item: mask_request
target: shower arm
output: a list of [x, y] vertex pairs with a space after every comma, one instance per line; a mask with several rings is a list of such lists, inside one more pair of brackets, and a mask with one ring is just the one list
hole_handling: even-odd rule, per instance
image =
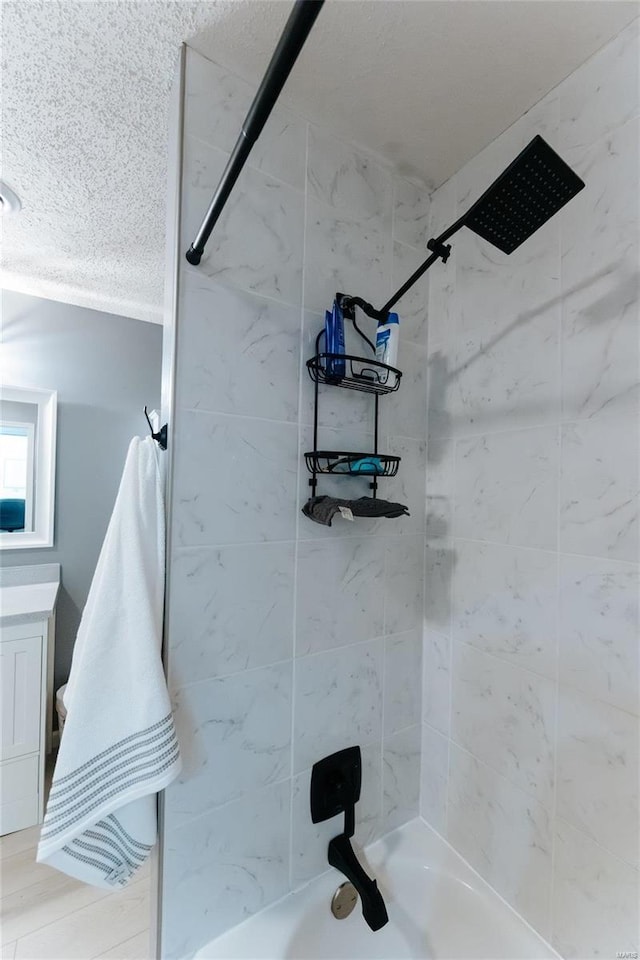
[[377, 320], [379, 324], [386, 322], [390, 310], [437, 260], [441, 259], [443, 263], [447, 262], [451, 252], [451, 246], [445, 242], [459, 230], [465, 223], [465, 215], [457, 220], [454, 224], [436, 238], [430, 239], [427, 243], [427, 247], [431, 252], [430, 256], [423, 263], [385, 304], [382, 308], [376, 309], [373, 305], [359, 297], [350, 295], [342, 295], [341, 302], [343, 307], [358, 306], [367, 316]]
[[[462, 217], [436, 238], [430, 239], [426, 246], [432, 253], [380, 310], [361, 298], [348, 295], [338, 295], [344, 308], [358, 307], [380, 324], [386, 322], [390, 310], [438, 259], [447, 262], [452, 248], [445, 242], [464, 225], [509, 255], [586, 185], [539, 134], [532, 140]], [[185, 257], [191, 265], [199, 265], [206, 243], [303, 47], [325, 0], [296, 0], [282, 34], [242, 126], [240, 133], [202, 223]]]
[[250, 153], [270, 114], [323, 5], [324, 0], [296, 0], [273, 55], [243, 124], [237, 140], [198, 232], [186, 255], [187, 261], [194, 266], [200, 263], [207, 241], [246, 162]]

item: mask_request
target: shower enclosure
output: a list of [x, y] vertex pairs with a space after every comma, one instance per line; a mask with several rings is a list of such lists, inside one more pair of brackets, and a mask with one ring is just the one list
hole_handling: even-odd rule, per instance
[[[237, 182], [197, 267], [184, 258], [226, 165], [255, 89], [185, 47], [174, 102], [168, 309], [165, 343], [165, 417], [170, 423], [169, 527], [166, 662], [186, 770], [163, 799], [158, 954], [166, 958], [193, 956], [252, 915], [320, 876], [327, 868], [327, 846], [342, 823], [310, 821], [310, 767], [329, 753], [358, 744], [363, 754], [355, 839], [362, 847], [381, 839], [390, 866], [408, 831], [434, 829], [559, 955], [577, 958], [637, 950], [638, 567], [638, 128], [637, 20], [433, 193], [277, 103]], [[300, 512], [309, 492], [303, 454], [312, 448], [314, 385], [305, 371], [325, 312], [339, 289], [381, 305], [425, 261], [427, 240], [451, 226], [536, 135], [543, 136], [587, 186], [510, 256], [468, 230], [459, 232], [448, 262], [429, 271], [399, 300], [402, 386], [380, 405], [380, 452], [402, 458], [397, 476], [384, 480], [385, 497], [409, 505], [410, 517], [315, 525]], [[372, 404], [368, 395], [326, 387], [320, 409], [320, 449], [371, 450]], [[369, 477], [327, 477], [323, 491], [339, 497], [368, 495]], [[398, 922], [393, 892], [383, 888], [391, 922], [376, 935], [365, 927], [358, 908], [347, 921], [320, 918], [321, 924], [359, 922], [372, 943]], [[303, 891], [276, 908], [315, 900]]]

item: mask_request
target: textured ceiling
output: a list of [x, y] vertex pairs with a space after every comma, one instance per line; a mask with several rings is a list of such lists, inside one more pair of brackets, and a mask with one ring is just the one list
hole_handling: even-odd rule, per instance
[[[164, 0], [6, 0], [2, 4], [3, 102], [2, 106], [3, 178], [21, 195], [22, 213], [5, 219], [2, 247], [4, 286], [148, 320], [159, 320], [163, 286], [167, 116], [168, 93], [179, 44], [184, 41], [256, 84], [260, 80], [290, 9], [290, 3], [247, 0]], [[638, 14], [638, 4], [613, 0], [435, 0], [428, 2], [343, 2], [328, 0], [282, 96], [292, 107], [394, 161], [400, 170], [434, 185], [443, 181]]]

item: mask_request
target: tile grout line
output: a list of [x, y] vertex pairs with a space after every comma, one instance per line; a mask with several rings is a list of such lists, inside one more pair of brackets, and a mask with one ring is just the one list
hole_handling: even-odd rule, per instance
[[[509, 542], [457, 536], [447, 538], [433, 538], [433, 542], [453, 544], [457, 542], [485, 545], [514, 550], [521, 550], [552, 555], [559, 553], [562, 557], [622, 565], [633, 570], [640, 570], [640, 562], [624, 560], [593, 554], [581, 554]], [[198, 552], [232, 548], [259, 547], [275, 545], [296, 544], [295, 538], [251, 541], [234, 541], [181, 545], [174, 547], [174, 555], [184, 555]], [[360, 533], [320, 537], [299, 537], [300, 542], [322, 544], [340, 541], [385, 539], [385, 535], [378, 531], [366, 532], [364, 530]], [[399, 539], [420, 538], [424, 533], [405, 533], [392, 535]], [[456, 443], [450, 438], [452, 444]]]
[[[448, 631], [449, 653], [449, 694], [448, 717], [447, 755], [444, 820], [445, 836], [449, 835], [449, 816], [451, 785], [452, 750], [453, 738], [454, 645], [453, 634], [453, 610], [455, 599], [454, 579], [455, 573], [452, 563], [451, 573], [448, 588]], [[455, 529], [456, 507], [457, 500], [456, 493], [456, 479], [457, 441], [453, 443], [453, 454], [451, 466], [453, 498], [451, 513], [451, 522], [452, 534]]]
[[[451, 642], [472, 650], [480, 654], [514, 669], [529, 674], [539, 680], [554, 684], [556, 683], [556, 671], [554, 667], [554, 676], [536, 671], [522, 664], [509, 660], [504, 657], [474, 645], [468, 641], [452, 637]], [[637, 720], [640, 715], [595, 695], [569, 681], [563, 681], [562, 685], [598, 704]], [[446, 639], [443, 634], [433, 631], [437, 635]]]
[[[421, 554], [422, 572], [422, 626], [420, 640], [420, 691], [418, 720], [420, 732], [418, 803], [418, 815], [421, 816], [423, 803], [422, 789], [423, 785], [424, 731], [423, 721], [425, 692], [425, 645], [427, 633], [426, 622], [427, 600], [426, 565], [426, 554], [428, 535], [428, 495], [429, 481], [428, 477], [429, 455], [429, 417], [430, 373], [428, 360], [429, 336], [429, 324], [431, 300], [431, 283], [427, 278], [426, 297], [426, 308], [424, 314], [424, 322], [423, 341], [425, 345], [425, 378], [423, 403], [425, 411], [424, 432], [424, 447], [425, 451], [423, 493], [424, 512], [423, 545]], [[431, 194], [429, 194], [429, 209], [427, 219], [427, 235], [431, 234], [432, 220], [432, 205]]]
[[309, 198], [308, 194], [310, 125], [307, 121], [305, 129], [303, 245], [302, 250], [302, 288], [300, 322], [300, 341], [298, 381], [297, 464], [297, 469], [294, 501], [295, 517], [295, 536], [293, 582], [292, 626], [293, 630], [291, 686], [290, 750], [289, 829], [288, 891], [294, 890], [294, 838], [295, 726], [297, 671], [297, 652], [298, 642], [297, 619], [300, 516], [299, 502], [302, 472], [301, 463], [301, 421], [303, 406], [303, 394], [302, 379], [304, 374], [305, 318], [305, 280], [306, 266]]
[[[389, 564], [387, 544], [385, 543], [383, 550], [383, 611], [382, 624], [383, 630], [381, 676], [381, 719], [379, 753], [380, 765], [380, 779], [378, 799], [379, 823], [377, 834], [383, 835], [385, 818], [384, 814], [385, 798], [384, 784], [385, 780], [384, 748], [385, 740], [385, 707], [387, 680], [387, 634], [388, 604], [388, 584]], [[387, 269], [390, 275], [385, 278], [390, 288], [393, 269], [393, 255], [395, 232], [395, 217], [397, 178], [392, 177], [391, 186], [391, 202], [390, 239]], [[390, 437], [384, 428], [388, 428], [388, 413], [386, 418], [383, 413], [383, 449], [389, 450]]]
[[[564, 364], [563, 335], [563, 312], [561, 308], [558, 315], [558, 347], [557, 351], [559, 403], [557, 433], [557, 442], [558, 448], [556, 472], [557, 491], [556, 500], [556, 563], [555, 567], [556, 583], [555, 628], [555, 690], [553, 748], [554, 752], [553, 769], [553, 788], [551, 818], [551, 857], [547, 915], [549, 943], [553, 943], [555, 938], [555, 880], [557, 849], [556, 832], [558, 793], [558, 742], [560, 698], [560, 618], [561, 565], [560, 542], [563, 437], [562, 413], [564, 398], [563, 368]], [[563, 301], [562, 236], [562, 217], [558, 229], [559, 288], [562, 307]]]
[[[634, 420], [635, 416], [629, 411], [615, 410], [610, 413], [595, 415], [589, 417], [560, 419], [551, 418], [547, 421], [524, 425], [490, 430], [483, 430], [472, 433], [438, 434], [430, 436], [430, 440], [470, 441], [513, 434], [518, 434], [530, 431], [546, 429], [550, 431], [557, 427], [558, 423], [563, 427], [608, 422], [618, 420]], [[430, 357], [428, 363], [432, 362]]]
[[[423, 805], [423, 797], [424, 729], [423, 723], [424, 713], [425, 691], [425, 647], [427, 635], [427, 624], [426, 620], [427, 604], [427, 573], [426, 556], [428, 536], [429, 446], [429, 403], [430, 391], [429, 342], [431, 297], [431, 284], [429, 283], [427, 290], [426, 322], [425, 337], [426, 341], [425, 406], [425, 458], [424, 481], [424, 496], [425, 514], [422, 559], [422, 582], [423, 586], [422, 609], [421, 654], [420, 681], [420, 709], [419, 713], [420, 733], [420, 751], [418, 805], [418, 815], [422, 817]], [[427, 233], [431, 232], [432, 221], [431, 200], [431, 194], [429, 200], [429, 210], [427, 226]]]
[[[447, 764], [445, 794], [444, 824], [445, 836], [449, 835], [451, 781], [453, 721], [454, 659], [453, 624], [453, 614], [455, 598], [454, 580], [455, 572], [452, 565], [449, 587], [448, 631], [449, 647], [449, 689], [447, 751]], [[456, 486], [458, 441], [454, 438], [451, 465], [451, 485], [452, 489], [451, 524], [451, 540], [455, 543], [457, 503]], [[457, 328], [457, 311], [456, 307], [458, 286], [457, 281], [457, 257], [454, 258], [454, 273], [450, 297], [453, 302], [452, 307], [453, 323]], [[458, 205], [458, 181], [457, 175], [452, 187], [456, 209]]]
[[[232, 548], [258, 547], [274, 545], [291, 545], [296, 543], [295, 538], [286, 538], [284, 539], [269, 539], [254, 541], [230, 541], [181, 545], [174, 548], [173, 555], [180, 554], [184, 555], [201, 551], [209, 551]], [[363, 541], [378, 540], [382, 541], [391, 539], [402, 540], [418, 539], [424, 535], [422, 532], [416, 533], [385, 534], [377, 530], [367, 532], [363, 531], [358, 533], [334, 536], [300, 537], [299, 542], [319, 545], [328, 543], [358, 540]]]
[[582, 828], [564, 817], [558, 815], [557, 821], [563, 824], [571, 830], [578, 834], [581, 838], [586, 840], [603, 852], [609, 857], [633, 871], [640, 881], [640, 868], [637, 861], [627, 860], [597, 840]]
[[561, 558], [568, 558], [614, 564], [618, 564], [633, 569], [640, 569], [640, 564], [636, 561], [623, 560], [594, 554], [581, 554], [543, 547], [532, 546], [504, 541], [455, 536], [449, 539], [453, 543], [470, 543], [514, 550], [520, 550], [553, 556], [559, 554]]
[[[246, 162], [246, 168], [263, 176], [273, 180], [282, 185], [298, 193], [303, 193], [303, 186], [297, 186], [289, 181], [283, 180], [271, 171], [258, 166], [249, 158]], [[186, 136], [187, 141], [193, 141], [206, 147], [212, 152], [223, 154], [225, 158], [225, 166], [232, 153], [205, 138], [189, 132]], [[296, 117], [298, 121], [308, 126], [302, 117]]]
[[299, 308], [301, 304], [294, 300], [286, 300], [280, 299], [272, 295], [241, 284], [240, 282], [231, 280], [219, 274], [212, 275], [196, 268], [192, 265], [187, 264], [184, 268], [184, 273], [185, 277], [199, 278], [201, 282], [208, 282], [213, 286], [220, 284], [228, 286], [235, 292], [255, 298], [262, 299], [271, 303], [291, 309]]

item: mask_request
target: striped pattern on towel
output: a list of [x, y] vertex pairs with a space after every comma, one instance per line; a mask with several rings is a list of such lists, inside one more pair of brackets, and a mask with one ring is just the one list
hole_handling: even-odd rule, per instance
[[[111, 799], [148, 780], [153, 780], [178, 761], [179, 751], [172, 714], [170, 712], [159, 722], [118, 742], [83, 764], [74, 771], [54, 782], [49, 799], [41, 836], [42, 841], [52, 840], [59, 834], [72, 828], [74, 823], [85, 820], [92, 811], [101, 807]], [[78, 848], [79, 840], [73, 840], [64, 850], [77, 858], [95, 852]], [[107, 817], [103, 824], [108, 820], [114, 828], [122, 827], [114, 817]], [[130, 843], [132, 839], [127, 835], [123, 838]], [[86, 830], [81, 837], [88, 836]]]
[[62, 848], [65, 853], [87, 865], [102, 872], [105, 880], [112, 884], [124, 886], [146, 859], [153, 845], [141, 843], [130, 836], [113, 813], [102, 820], [98, 821], [94, 827], [84, 831], [80, 838], [76, 838]]

